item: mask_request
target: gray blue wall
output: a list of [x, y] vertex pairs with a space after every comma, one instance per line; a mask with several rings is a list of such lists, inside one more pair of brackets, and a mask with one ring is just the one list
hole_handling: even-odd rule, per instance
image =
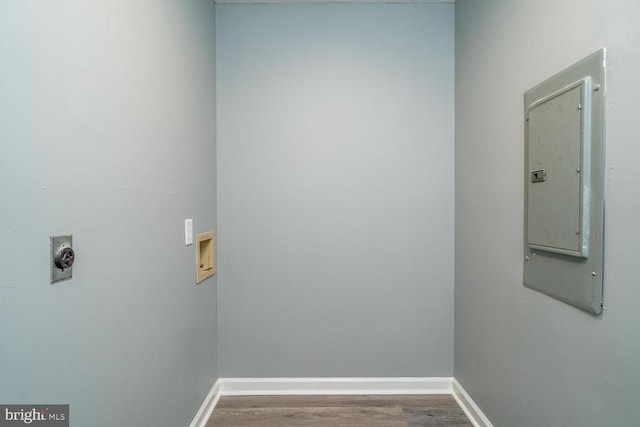
[[219, 368], [222, 377], [405, 376], [451, 376], [453, 355], [454, 99], [454, 5], [323, 5], [218, 5], [218, 103], [219, 263]]
[[[221, 92], [216, 96], [214, 4], [208, 0], [154, 0], [97, 2], [10, 0], [0, 4], [0, 268], [0, 403], [70, 403], [73, 426], [187, 426], [220, 372], [225, 377], [306, 376], [449, 376], [453, 373], [496, 426], [629, 425], [636, 421], [639, 384], [640, 318], [635, 310], [640, 294], [635, 269], [640, 243], [640, 227], [633, 220], [640, 209], [637, 136], [640, 132], [639, 41], [640, 4], [633, 0], [541, 1], [529, 2], [457, 0], [456, 13], [455, 359], [453, 355], [454, 191], [453, 5], [361, 5], [219, 6], [218, 77]], [[606, 272], [604, 313], [599, 319], [522, 286], [523, 146], [522, 95], [525, 90], [602, 46], [608, 48]], [[195, 286], [193, 248], [183, 246], [183, 219], [193, 217], [196, 232], [216, 229], [216, 173], [219, 179], [219, 300], [215, 277]], [[73, 232], [78, 258], [72, 281], [50, 286], [48, 235]], [[216, 97], [219, 110], [219, 158], [216, 172]], [[220, 359], [216, 360], [218, 327]]]
[[[194, 285], [194, 246], [184, 247], [184, 218], [193, 218], [196, 232], [216, 229], [215, 114], [215, 9], [211, 0], [61, 1], [11, 0], [0, 3], [0, 285], [0, 403], [70, 403], [72, 426], [187, 426], [217, 377], [216, 344], [216, 279]], [[49, 285], [49, 234], [73, 233], [77, 259], [71, 281]]]
[[[633, 0], [608, 1], [600, 0], [540, 0], [523, 2], [458, 0], [456, 4], [456, 210], [455, 363], [454, 374], [496, 426], [538, 427], [543, 426], [629, 426], [638, 424], [638, 398], [640, 394], [640, 316], [637, 311], [640, 292], [638, 269], [640, 229], [637, 219], [640, 208], [640, 173], [638, 169], [640, 124], [639, 43], [640, 2]], [[523, 92], [602, 46], [607, 48], [607, 179], [605, 239], [605, 310], [601, 319], [522, 286], [523, 194]]]

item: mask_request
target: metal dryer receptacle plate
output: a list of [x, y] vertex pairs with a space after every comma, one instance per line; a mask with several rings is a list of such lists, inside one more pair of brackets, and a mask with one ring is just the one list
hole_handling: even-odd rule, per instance
[[50, 261], [51, 277], [50, 275], [51, 284], [70, 279], [72, 278], [72, 272], [73, 266], [63, 269], [61, 269], [56, 265], [55, 258], [56, 253], [61, 246], [72, 248], [73, 244], [72, 235], [52, 235], [50, 238]]

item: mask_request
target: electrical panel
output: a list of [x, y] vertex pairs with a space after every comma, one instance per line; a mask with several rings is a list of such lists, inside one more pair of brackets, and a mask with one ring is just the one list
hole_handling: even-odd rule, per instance
[[602, 308], [603, 262], [604, 174], [604, 135], [605, 53], [602, 49], [529, 90], [524, 94], [525, 108], [525, 201], [524, 282], [526, 286], [596, 314], [600, 313]]

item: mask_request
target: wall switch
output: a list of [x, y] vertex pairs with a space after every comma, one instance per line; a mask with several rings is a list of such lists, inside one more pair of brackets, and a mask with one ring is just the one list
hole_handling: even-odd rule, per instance
[[185, 245], [188, 246], [193, 244], [193, 220], [191, 219], [185, 219]]

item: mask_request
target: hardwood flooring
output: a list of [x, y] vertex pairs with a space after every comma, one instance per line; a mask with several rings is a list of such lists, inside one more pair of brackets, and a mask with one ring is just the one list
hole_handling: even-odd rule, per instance
[[286, 427], [290, 426], [311, 427], [421, 427], [425, 426], [456, 427], [468, 427], [472, 425], [451, 395], [360, 395], [324, 396], [225, 396], [220, 399], [206, 427]]

